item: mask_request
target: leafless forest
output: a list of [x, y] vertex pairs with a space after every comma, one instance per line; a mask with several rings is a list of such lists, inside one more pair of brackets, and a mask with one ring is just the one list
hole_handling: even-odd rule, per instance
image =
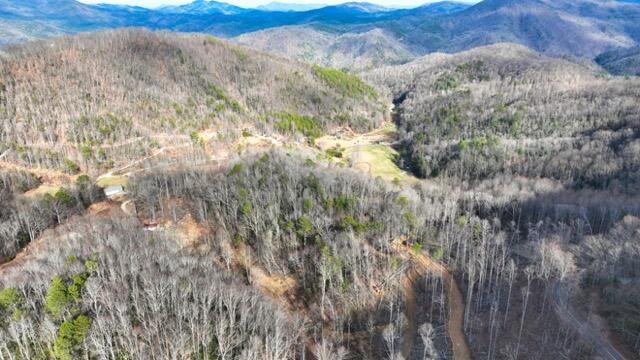
[[275, 125], [283, 114], [313, 118], [314, 128], [324, 131], [341, 124], [360, 130], [374, 129], [382, 121], [388, 109], [374, 98], [366, 85], [350, 89], [323, 80], [322, 74], [309, 66], [257, 53], [209, 36], [130, 30], [116, 30], [108, 32], [38, 42], [9, 48], [8, 55], [0, 59], [0, 116], [3, 126], [0, 132], [0, 152], [11, 150], [6, 157], [27, 166], [45, 167], [74, 173], [85, 167], [96, 173], [150, 154], [161, 147], [179, 145], [191, 135], [203, 130], [216, 131], [215, 140], [225, 143], [233, 142], [243, 128], [250, 127], [267, 134], [280, 132], [289, 128]]
[[[501, 44], [452, 55], [434, 54], [405, 65], [385, 67], [358, 76], [342, 71], [294, 62], [238, 47], [212, 37], [141, 30], [122, 30], [37, 42], [11, 48], [0, 59], [0, 256], [0, 359], [190, 359], [590, 359], [610, 352], [612, 359], [640, 357], [640, 80], [607, 75], [599, 68], [541, 56], [521, 46]], [[323, 153], [314, 142], [326, 135], [347, 137], [380, 128], [391, 129], [375, 146], [388, 148], [400, 177], [388, 182], [346, 160], [349, 151], [337, 147]], [[117, 177], [127, 192], [122, 198], [106, 198], [102, 189]]]

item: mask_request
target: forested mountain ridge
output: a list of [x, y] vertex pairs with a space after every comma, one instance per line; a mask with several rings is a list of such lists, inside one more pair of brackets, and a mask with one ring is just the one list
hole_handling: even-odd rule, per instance
[[580, 57], [592, 58], [603, 51], [615, 47], [630, 47], [640, 39], [640, 29], [638, 22], [640, 15], [640, 7], [633, 4], [614, 1], [584, 1], [563, 0], [559, 1], [531, 0], [512, 1], [508, 0], [485, 0], [466, 11], [455, 14], [439, 24], [454, 35], [447, 38], [451, 42], [439, 48], [451, 51], [458, 51], [499, 42], [515, 42], [544, 53], [552, 55], [569, 55]]
[[[503, 0], [485, 0], [473, 6], [454, 2], [441, 2], [410, 9], [387, 9], [364, 3], [353, 3], [330, 6], [299, 12], [279, 12], [244, 9], [222, 3], [200, 0], [190, 4], [153, 10], [133, 7], [108, 5], [85, 5], [72, 0], [40, 0], [36, 3], [13, 0], [3, 0], [0, 9], [0, 43], [13, 43], [31, 39], [107, 28], [136, 26], [190, 32], [203, 32], [230, 38], [242, 35], [240, 41], [259, 50], [323, 64], [364, 69], [356, 62], [395, 64], [408, 57], [417, 57], [436, 51], [455, 52], [501, 42], [518, 43], [552, 56], [565, 56], [591, 60], [602, 52], [637, 46], [640, 36], [640, 5], [633, 2], [598, 0], [556, 1], [532, 0], [511, 1]], [[362, 43], [373, 49], [379, 46], [382, 37], [370, 35], [384, 33], [384, 46], [394, 49], [392, 54], [376, 51], [362, 52]], [[325, 39], [321, 43], [297, 38], [299, 26]], [[306, 50], [296, 52], [282, 46], [283, 38]], [[359, 39], [345, 42], [344, 37]]]
[[338, 68], [345, 68], [355, 71], [360, 71], [377, 67], [382, 65], [399, 64], [405, 63], [415, 57], [409, 48], [395, 39], [392, 35], [385, 31], [377, 28], [361, 33], [351, 33], [339, 34], [317, 30], [312, 27], [302, 26], [286, 26], [243, 35], [233, 38], [234, 42], [270, 53], [310, 63], [316, 63]]
[[601, 54], [594, 60], [599, 64], [613, 74], [620, 75], [631, 75], [640, 76], [640, 47], [633, 47], [635, 48], [613, 50]]
[[13, 47], [0, 60], [2, 77], [0, 117], [4, 125], [0, 133], [0, 151], [10, 150], [5, 156], [21, 163], [74, 172], [80, 169], [94, 173], [148, 155], [161, 147], [200, 141], [201, 136], [214, 137], [222, 143], [233, 143], [247, 127], [263, 135], [289, 136], [312, 139], [343, 125], [360, 131], [373, 129], [385, 119], [388, 107], [377, 97], [376, 91], [356, 77], [336, 70], [311, 66], [261, 54], [208, 36], [150, 32], [137, 30], [118, 30]]
[[635, 156], [627, 157], [636, 151], [636, 136], [640, 122], [640, 105], [636, 100], [640, 94], [640, 82], [635, 78], [610, 77], [602, 75], [597, 69], [543, 56], [519, 45], [498, 44], [452, 55], [434, 54], [405, 65], [376, 69], [364, 78], [386, 84], [397, 102], [399, 131], [407, 167], [412, 168], [419, 177], [450, 176], [471, 181], [481, 181], [506, 172], [513, 175], [549, 177], [578, 187], [593, 186], [633, 193], [638, 191], [636, 179], [640, 166]]
[[[473, 6], [457, 6], [444, 3], [427, 5], [411, 10], [394, 12], [392, 16], [383, 20], [362, 22], [358, 24], [313, 23], [305, 26], [314, 27], [321, 31], [364, 34], [373, 29], [381, 29], [389, 35], [394, 48], [405, 48], [416, 57], [435, 51], [456, 52], [480, 46], [503, 42], [518, 43], [540, 52], [554, 56], [566, 56], [591, 59], [602, 52], [616, 48], [625, 48], [636, 45], [640, 37], [640, 5], [615, 1], [552, 1], [530, 0], [511, 1], [499, 0], [485, 0]], [[239, 39], [242, 43], [266, 51], [293, 56], [304, 60], [304, 55], [282, 51], [282, 39], [295, 40], [298, 47], [314, 49], [324, 55], [326, 63], [331, 64], [333, 51], [325, 46], [314, 47], [314, 42], [295, 38], [296, 28], [281, 28], [245, 34]], [[361, 55], [355, 47], [351, 54], [366, 64], [371, 58], [370, 54]], [[375, 48], [375, 40], [368, 45]], [[392, 56], [390, 64], [397, 61]]]

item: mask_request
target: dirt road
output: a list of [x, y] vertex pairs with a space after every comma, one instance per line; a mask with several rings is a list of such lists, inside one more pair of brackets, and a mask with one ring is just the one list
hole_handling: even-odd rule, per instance
[[401, 352], [404, 359], [409, 359], [418, 335], [417, 312], [418, 314], [416, 296], [414, 288], [414, 281], [421, 276], [415, 269], [409, 269], [402, 280], [403, 290], [405, 294], [405, 314], [408, 322], [402, 337], [403, 337]]
[[[451, 341], [453, 353], [456, 360], [471, 360], [472, 358], [470, 349], [464, 331], [464, 318], [465, 304], [463, 295], [456, 282], [452, 274], [441, 264], [434, 261], [421, 252], [418, 253], [412, 250], [409, 246], [396, 243], [394, 247], [412, 259], [417, 267], [412, 270], [408, 271], [403, 280], [403, 285], [405, 292], [405, 300], [407, 304], [406, 314], [408, 319], [408, 324], [403, 337], [403, 341], [402, 354], [405, 359], [409, 358], [417, 337], [418, 331], [417, 332], [418, 325], [415, 320], [416, 308], [416, 302], [412, 279], [417, 275], [422, 276], [429, 272], [441, 274], [446, 294], [449, 312], [447, 326], [448, 335]], [[416, 274], [410, 273], [412, 271], [418, 272]]]
[[445, 289], [447, 295], [449, 306], [448, 331], [450, 340], [451, 340], [454, 354], [454, 359], [459, 360], [468, 360], [472, 359], [471, 352], [464, 333], [464, 315], [465, 303], [463, 295], [452, 274], [445, 269], [443, 273]]
[[600, 331], [596, 329], [586, 320], [580, 317], [580, 316], [571, 305], [569, 301], [569, 294], [566, 285], [559, 281], [553, 282], [553, 299], [556, 311], [561, 319], [562, 319], [575, 331], [576, 331], [585, 342], [592, 345], [594, 349], [602, 359], [609, 360], [625, 360], [625, 357], [614, 348], [607, 338], [602, 335]]

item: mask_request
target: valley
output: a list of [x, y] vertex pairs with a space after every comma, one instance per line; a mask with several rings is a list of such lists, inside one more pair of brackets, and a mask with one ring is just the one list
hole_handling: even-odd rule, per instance
[[204, 0], [155, 8], [101, 4], [90, 5], [70, 0], [0, 1], [0, 44], [0, 85], [0, 359], [380, 360], [511, 359], [640, 359], [640, 79], [635, 72], [640, 4], [613, 0], [487, 0], [474, 4], [439, 2], [399, 10], [362, 2], [333, 5], [275, 3], [254, 9]]

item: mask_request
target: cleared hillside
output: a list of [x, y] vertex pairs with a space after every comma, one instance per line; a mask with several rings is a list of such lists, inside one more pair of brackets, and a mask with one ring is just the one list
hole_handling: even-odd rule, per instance
[[337, 70], [310, 66], [262, 54], [230, 44], [210, 36], [152, 32], [140, 30], [120, 30], [65, 38], [9, 48], [0, 61], [0, 119], [3, 125], [0, 131], [0, 151], [11, 150], [6, 157], [30, 166], [37, 165], [74, 171], [78, 168], [103, 169], [150, 154], [156, 149], [184, 140], [205, 144], [210, 139], [232, 142], [246, 126], [261, 134], [312, 139], [339, 126], [349, 126], [358, 130], [372, 129], [383, 120], [386, 109], [377, 99], [376, 92], [356, 77]]

